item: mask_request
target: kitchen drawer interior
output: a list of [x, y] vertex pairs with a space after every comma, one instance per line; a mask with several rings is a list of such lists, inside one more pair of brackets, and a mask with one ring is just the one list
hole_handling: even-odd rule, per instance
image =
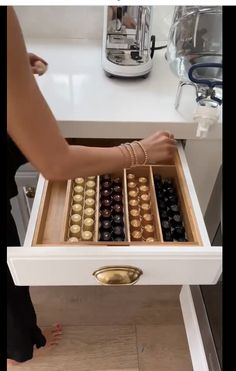
[[33, 239], [33, 246], [57, 246], [61, 245], [78, 246], [87, 244], [108, 246], [121, 245], [148, 245], [163, 246], [196, 246], [202, 243], [196, 219], [179, 155], [177, 153], [172, 163], [165, 164], [140, 166], [130, 169], [125, 169], [119, 173], [102, 176], [92, 176], [85, 179], [79, 177], [73, 180], [65, 181], [45, 181], [40, 207]]

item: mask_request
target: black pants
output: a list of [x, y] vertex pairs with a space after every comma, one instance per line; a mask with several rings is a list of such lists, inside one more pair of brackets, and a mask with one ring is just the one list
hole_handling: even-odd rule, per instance
[[[8, 267], [7, 268], [7, 358], [9, 358], [19, 362], [23, 362], [32, 358], [34, 344], [38, 348], [46, 344], [46, 340], [38, 326], [36, 316], [33, 305], [31, 300], [28, 286], [15, 286]], [[20, 246], [20, 243], [15, 223], [11, 213], [11, 209], [9, 204], [7, 215], [7, 236], [8, 246]]]

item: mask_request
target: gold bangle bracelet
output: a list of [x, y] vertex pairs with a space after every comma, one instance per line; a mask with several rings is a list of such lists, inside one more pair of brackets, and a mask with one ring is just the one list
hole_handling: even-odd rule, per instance
[[132, 153], [128, 147], [129, 146], [125, 146], [127, 145], [122, 143], [120, 146], [122, 149], [126, 150], [128, 154], [130, 159], [130, 163], [129, 167], [132, 167], [133, 165], [133, 158]]
[[134, 166], [137, 166], [138, 165], [138, 161], [136, 153], [133, 147], [132, 143], [126, 143], [127, 146], [129, 146], [133, 154], [134, 162]]
[[131, 163], [131, 167], [134, 167], [135, 165], [135, 158], [133, 153], [132, 150], [131, 150], [129, 145], [128, 144], [128, 143], [123, 144], [125, 145], [125, 147], [128, 151], [130, 155], [132, 160]]
[[143, 164], [141, 165], [146, 165], [148, 161], [148, 156], [147, 152], [143, 146], [139, 141], [135, 141], [132, 143], [136, 143], [138, 146], [139, 144], [139, 146], [142, 150], [144, 154], [144, 159], [145, 157]]

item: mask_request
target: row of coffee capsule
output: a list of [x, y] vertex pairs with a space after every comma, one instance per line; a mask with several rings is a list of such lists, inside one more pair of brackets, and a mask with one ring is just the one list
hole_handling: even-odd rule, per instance
[[144, 241], [150, 243], [155, 241], [155, 230], [151, 204], [150, 189], [148, 178], [143, 176], [139, 177], [132, 173], [128, 173], [127, 176], [128, 205], [131, 239], [131, 241]]
[[154, 182], [156, 195], [160, 218], [163, 237], [164, 241], [188, 242], [184, 225], [181, 214], [181, 209], [176, 187], [173, 179], [162, 178], [160, 175], [156, 174], [154, 177]]
[[81, 177], [75, 178], [72, 183], [71, 204], [71, 209], [69, 215], [68, 238], [68, 242], [91, 241], [94, 239], [95, 225], [96, 196], [97, 186], [97, 179], [94, 175], [86, 178]]
[[123, 190], [122, 177], [112, 177], [109, 173], [104, 175], [100, 176], [99, 214], [99, 241], [125, 241], [124, 220]]

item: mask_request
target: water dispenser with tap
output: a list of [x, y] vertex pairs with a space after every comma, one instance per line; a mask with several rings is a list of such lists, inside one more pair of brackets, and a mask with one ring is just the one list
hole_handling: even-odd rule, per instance
[[210, 127], [219, 120], [219, 108], [222, 104], [222, 7], [218, 6], [176, 6], [174, 12], [173, 19], [169, 34], [166, 57], [172, 71], [180, 80], [176, 98], [175, 107], [178, 108], [180, 101], [183, 86], [188, 85], [192, 85], [195, 89], [197, 106], [193, 118], [198, 124], [197, 137], [206, 137]]

